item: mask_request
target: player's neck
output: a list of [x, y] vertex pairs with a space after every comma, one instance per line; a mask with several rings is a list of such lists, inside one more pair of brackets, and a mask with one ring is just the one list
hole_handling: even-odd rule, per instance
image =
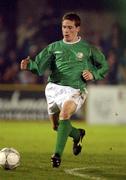
[[71, 41], [65, 41], [65, 39], [63, 39], [63, 42], [67, 44], [73, 44], [78, 43], [81, 39], [80, 35], [79, 37], [78, 35], [77, 38], [75, 40]]

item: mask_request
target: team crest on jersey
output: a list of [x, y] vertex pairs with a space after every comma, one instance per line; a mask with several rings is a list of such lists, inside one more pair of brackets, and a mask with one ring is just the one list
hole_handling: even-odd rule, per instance
[[82, 52], [78, 52], [76, 55], [79, 61], [81, 61], [84, 55]]

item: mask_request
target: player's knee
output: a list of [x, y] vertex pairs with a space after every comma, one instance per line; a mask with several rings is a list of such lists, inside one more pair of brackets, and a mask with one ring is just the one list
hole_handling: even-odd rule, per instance
[[62, 119], [69, 119], [70, 118], [70, 114], [66, 112], [61, 112], [59, 116], [61, 120]]

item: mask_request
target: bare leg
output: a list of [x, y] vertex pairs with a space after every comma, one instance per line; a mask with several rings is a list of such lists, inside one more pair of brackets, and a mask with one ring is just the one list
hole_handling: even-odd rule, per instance
[[61, 110], [60, 114], [59, 115], [59, 119], [62, 120], [66, 120], [70, 119], [70, 118], [76, 110], [77, 105], [76, 105], [74, 101], [70, 100], [69, 100], [65, 102], [62, 109]]
[[57, 130], [59, 123], [58, 124], [59, 118], [59, 112], [57, 112], [57, 113], [49, 115], [49, 118], [51, 122], [52, 126], [54, 130]]
[[50, 114], [49, 116], [50, 122], [51, 120], [52, 128], [55, 130], [57, 130], [59, 124], [58, 120], [59, 122], [59, 119], [64, 120], [65, 119], [69, 119], [73, 113], [74, 113], [76, 109], [76, 104], [72, 101], [70, 100], [65, 102], [63, 107], [61, 111], [60, 113], [60, 111], [54, 114]]
[[55, 152], [56, 156], [57, 154], [61, 157], [66, 143], [67, 141], [67, 139], [70, 134], [72, 130], [72, 127], [69, 119], [74, 112], [75, 112], [76, 108], [76, 103], [75, 105], [74, 101], [70, 100], [68, 101], [66, 101], [63, 106], [59, 115], [59, 124], [57, 134], [57, 138]]
[[[61, 157], [63, 153], [68, 136], [72, 137], [74, 141], [73, 146], [73, 151], [74, 155], [78, 155], [81, 151], [82, 147], [80, 143], [79, 144], [80, 140], [82, 143], [82, 139], [84, 135], [83, 133], [81, 136], [80, 131], [80, 130], [75, 128], [71, 126], [70, 120], [69, 120], [70, 118], [76, 110], [77, 106], [74, 101], [70, 100], [68, 101], [66, 101], [63, 106], [60, 113], [59, 114], [59, 123], [57, 131], [57, 138], [56, 142], [55, 151], [52, 157], [51, 156], [51, 161], [53, 165], [53, 167], [58, 167], [60, 165], [61, 161]], [[58, 121], [57, 121], [53, 119], [53, 124], [55, 128], [58, 123]]]

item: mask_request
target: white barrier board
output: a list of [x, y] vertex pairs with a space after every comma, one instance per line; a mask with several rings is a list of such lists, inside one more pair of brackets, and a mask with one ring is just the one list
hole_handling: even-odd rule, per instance
[[126, 86], [96, 86], [92, 85], [88, 87], [88, 92], [89, 92], [87, 100], [87, 109], [86, 118], [88, 123], [93, 124], [121, 124], [126, 123]]

